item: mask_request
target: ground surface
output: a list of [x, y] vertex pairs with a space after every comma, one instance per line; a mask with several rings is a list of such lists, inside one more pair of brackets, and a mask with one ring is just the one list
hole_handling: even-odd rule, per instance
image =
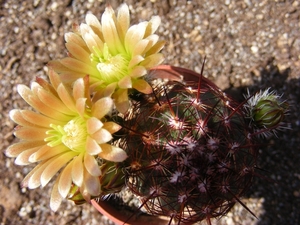
[[[300, 140], [300, 18], [300, 2], [289, 0], [242, 0], [238, 1], [228, 0], [185, 1], [173, 0], [144, 0], [138, 1], [126, 0], [131, 10], [133, 23], [148, 19], [153, 15], [160, 15], [163, 23], [158, 32], [168, 43], [163, 51], [166, 57], [165, 63], [193, 69], [199, 72], [203, 56], [207, 57], [204, 75], [215, 81], [223, 89], [233, 94], [239, 100], [248, 87], [251, 91], [271, 87], [289, 99], [291, 110], [288, 118], [291, 130], [278, 135], [278, 139], [273, 139], [266, 141], [271, 146], [262, 148], [261, 152], [260, 165], [267, 177], [274, 179], [276, 184], [264, 178], [258, 179], [247, 196], [243, 200], [252, 211], [257, 214], [257, 220], [239, 206], [235, 207], [227, 216], [214, 224], [224, 224], [291, 225], [300, 224]], [[106, 3], [98, 0], [67, 0], [63, 1], [51, 0], [27, 0], [23, 1], [11, 0], [1, 0], [0, 5], [0, 89], [0, 122], [1, 126], [0, 149], [4, 151], [9, 144], [16, 141], [12, 134], [14, 124], [8, 119], [8, 113], [11, 109], [28, 107], [16, 92], [16, 85], [20, 83], [29, 84], [37, 76], [44, 76], [46, 63], [52, 59], [61, 58], [66, 55], [63, 36], [66, 31], [70, 31], [73, 22], [84, 22], [84, 17], [87, 12], [92, 12], [100, 18]], [[51, 185], [43, 189], [29, 190], [20, 187], [21, 180], [30, 171], [31, 167], [21, 167], [14, 165], [13, 160], [0, 153], [0, 224], [112, 224], [99, 214], [89, 204], [79, 207], [70, 202], [64, 203], [57, 214], [49, 210], [49, 196]], [[110, 4], [115, 8], [123, 1], [111, 0]]]

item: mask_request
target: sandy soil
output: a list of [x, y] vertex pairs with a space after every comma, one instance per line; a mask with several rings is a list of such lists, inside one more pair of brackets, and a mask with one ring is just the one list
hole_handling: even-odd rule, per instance
[[[288, 119], [290, 130], [266, 141], [267, 146], [261, 148], [260, 165], [263, 176], [257, 180], [243, 201], [259, 217], [256, 219], [240, 206], [236, 206], [227, 216], [213, 224], [222, 224], [291, 225], [300, 224], [300, 147], [300, 103], [300, 0], [243, 0], [237, 1], [229, 0], [183, 1], [177, 0], [126, 0], [132, 14], [132, 23], [148, 19], [153, 15], [161, 15], [162, 24], [158, 32], [168, 43], [163, 51], [166, 57], [165, 63], [188, 68], [199, 72], [205, 54], [207, 58], [204, 75], [214, 81], [223, 89], [238, 99], [249, 89], [253, 91], [270, 87], [285, 95], [291, 105]], [[49, 60], [60, 58], [66, 55], [63, 36], [66, 31], [70, 31], [74, 22], [83, 22], [86, 13], [91, 12], [100, 17], [107, 2], [98, 0], [67, 0], [63, 1], [51, 0], [27, 0], [23, 1], [13, 0], [0, 0], [0, 103], [0, 122], [1, 126], [0, 141], [0, 149], [4, 151], [9, 144], [17, 141], [12, 134], [15, 125], [8, 117], [8, 112], [14, 108], [29, 108], [16, 92], [16, 85], [21, 83], [29, 85], [36, 76], [45, 76], [46, 65]], [[43, 189], [29, 190], [20, 187], [20, 182], [32, 167], [21, 167], [14, 165], [13, 159], [9, 159], [1, 152], [0, 157], [0, 224], [113, 224], [98, 213], [89, 205], [75, 206], [70, 202], [65, 202], [57, 213], [51, 212], [49, 208], [49, 196], [51, 185]], [[108, 1], [115, 9], [124, 1], [112, 0]], [[272, 183], [267, 177], [274, 179]]]

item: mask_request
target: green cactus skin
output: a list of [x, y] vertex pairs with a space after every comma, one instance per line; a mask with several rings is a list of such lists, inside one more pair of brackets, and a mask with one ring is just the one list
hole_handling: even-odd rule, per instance
[[197, 82], [188, 82], [184, 84], [174, 81], [154, 88], [154, 95], [145, 95], [132, 106], [133, 110], [125, 116], [123, 126], [128, 130], [123, 142], [128, 154], [129, 165], [126, 171], [126, 183], [132, 192], [140, 196], [143, 205], [150, 214], [169, 216], [171, 221], [176, 221], [180, 223], [189, 223], [222, 216], [227, 213], [251, 185], [254, 176], [258, 151], [258, 146], [255, 139], [251, 135], [251, 131], [243, 113], [242, 107], [229, 98], [214, 85], [206, 79], [202, 79], [199, 86]]

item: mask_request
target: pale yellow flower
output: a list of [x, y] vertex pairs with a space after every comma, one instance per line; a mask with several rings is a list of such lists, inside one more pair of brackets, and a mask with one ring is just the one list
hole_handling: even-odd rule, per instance
[[89, 95], [88, 76], [79, 79], [75, 81], [72, 89], [62, 84], [59, 76], [54, 71], [50, 71], [49, 76], [51, 84], [40, 78], [33, 82], [30, 88], [24, 85], [18, 85], [18, 91], [23, 99], [37, 111], [23, 110], [15, 109], [10, 112], [11, 119], [18, 124], [14, 133], [14, 135], [22, 141], [12, 145], [6, 150], [6, 155], [10, 157], [16, 157], [15, 163], [21, 165], [25, 165], [33, 163], [39, 163], [23, 180], [23, 186], [31, 188], [36, 188], [40, 186], [45, 186], [55, 174], [59, 173], [52, 190], [50, 205], [53, 210], [57, 210], [63, 198], [66, 198], [70, 190], [72, 184], [77, 185], [85, 199], [89, 200], [91, 196], [96, 196], [100, 194], [100, 186], [99, 177], [101, 174], [99, 167], [101, 163], [101, 159], [117, 162], [125, 160], [127, 156], [124, 150], [109, 144], [112, 139], [112, 134], [119, 130], [120, 126], [113, 122], [106, 121], [105, 117], [112, 110], [113, 104], [113, 100], [109, 97], [105, 97], [93, 102]]
[[156, 15], [148, 22], [142, 22], [136, 25], [130, 26], [129, 8], [125, 3], [120, 6], [116, 17], [114, 10], [109, 6], [105, 9], [100, 22], [93, 14], [87, 14], [86, 19], [86, 23], [74, 27], [74, 32], [65, 33], [66, 46], [69, 52], [69, 57], [59, 60], [50, 61], [49, 66], [61, 75], [63, 82], [71, 83], [79, 77], [89, 75], [92, 86], [104, 93], [113, 97], [117, 108], [120, 112], [124, 112], [129, 108], [128, 95], [128, 89], [133, 88], [143, 93], [148, 94], [152, 92], [150, 85], [142, 78], [146, 74], [148, 69], [158, 65], [163, 61], [163, 56], [159, 52], [162, 48], [165, 42], [159, 40], [158, 35], [154, 34], [160, 23], [160, 18]]

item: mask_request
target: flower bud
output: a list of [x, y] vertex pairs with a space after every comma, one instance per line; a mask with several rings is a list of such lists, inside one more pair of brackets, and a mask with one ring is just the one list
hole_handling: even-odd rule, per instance
[[101, 166], [102, 176], [101, 174], [100, 179], [102, 194], [107, 194], [112, 193], [119, 192], [125, 184], [125, 177], [123, 172], [120, 167], [121, 167], [120, 164], [108, 161]]
[[269, 95], [271, 96], [262, 97], [257, 103], [254, 107], [252, 111], [252, 117], [255, 123], [258, 127], [273, 128], [277, 127], [283, 120], [288, 105], [289, 104], [280, 102], [280, 101], [276, 95]]
[[281, 100], [281, 96], [277, 95], [274, 91], [270, 91], [268, 89], [264, 91], [261, 91], [249, 98], [247, 102], [244, 106], [246, 110], [247, 117], [251, 119], [250, 127], [251, 125], [257, 133], [266, 137], [270, 136], [272, 133], [276, 133], [276, 131], [285, 128], [283, 121], [288, 110], [288, 102]]

